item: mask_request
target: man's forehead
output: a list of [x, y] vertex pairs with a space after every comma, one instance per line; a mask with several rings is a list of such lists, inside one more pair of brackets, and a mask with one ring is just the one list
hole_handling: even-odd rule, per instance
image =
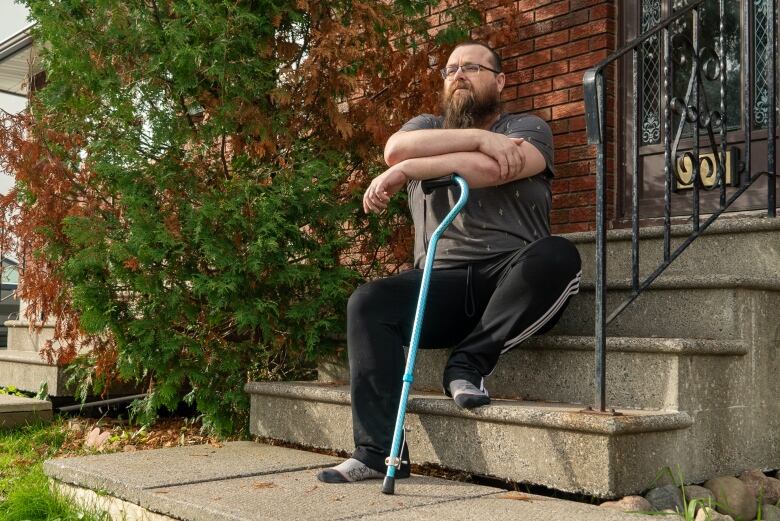
[[450, 55], [447, 62], [448, 64], [463, 63], [476, 63], [485, 64], [490, 58], [491, 54], [489, 50], [482, 46], [478, 45], [465, 45], [455, 49]]

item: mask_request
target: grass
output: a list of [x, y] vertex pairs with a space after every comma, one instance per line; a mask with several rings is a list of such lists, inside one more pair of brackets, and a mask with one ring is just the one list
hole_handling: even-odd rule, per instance
[[56, 456], [66, 438], [66, 429], [64, 419], [56, 418], [50, 423], [36, 423], [7, 430], [0, 430], [0, 521], [104, 521], [107, 516], [81, 510], [61, 495], [50, 489], [47, 478], [42, 471], [43, 460]]

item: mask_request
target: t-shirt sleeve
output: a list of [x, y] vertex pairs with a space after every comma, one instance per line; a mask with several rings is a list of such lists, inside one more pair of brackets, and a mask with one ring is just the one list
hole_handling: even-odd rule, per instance
[[506, 134], [508, 137], [519, 138], [523, 138], [529, 143], [533, 144], [540, 152], [545, 160], [548, 172], [550, 176], [554, 176], [554, 151], [552, 131], [547, 123], [539, 117], [534, 115], [517, 115], [507, 124]]
[[404, 132], [425, 129], [440, 128], [439, 118], [430, 114], [421, 114], [406, 122], [399, 130]]

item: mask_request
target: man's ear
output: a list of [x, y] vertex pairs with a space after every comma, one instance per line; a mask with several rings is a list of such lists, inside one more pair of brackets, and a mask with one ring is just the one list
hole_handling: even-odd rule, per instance
[[500, 94], [503, 89], [505, 84], [506, 78], [505, 74], [502, 72], [496, 75], [497, 89]]

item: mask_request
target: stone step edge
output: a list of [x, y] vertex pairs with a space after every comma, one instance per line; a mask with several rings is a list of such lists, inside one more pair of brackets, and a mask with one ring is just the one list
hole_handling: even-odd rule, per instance
[[[741, 217], [735, 218], [718, 219], [710, 225], [704, 233], [697, 240], [708, 235], [729, 234], [757, 233], [769, 231], [780, 231], [780, 218], [756, 217]], [[640, 240], [647, 239], [662, 239], [664, 235], [664, 226], [649, 226], [640, 228], [639, 233]], [[607, 230], [606, 241], [630, 241], [632, 236], [632, 230], [628, 228], [621, 229]], [[595, 242], [595, 232], [576, 232], [560, 235], [575, 243], [582, 243]], [[670, 237], [686, 237], [692, 233], [693, 229], [692, 224], [679, 224], [671, 226]]]
[[[776, 291], [780, 291], [780, 278], [741, 276], [718, 274], [708, 275], [661, 275], [651, 283], [648, 290], [660, 289], [746, 289]], [[607, 289], [632, 290], [632, 282], [630, 278], [607, 280]], [[595, 290], [595, 283], [590, 280], [580, 282], [580, 288], [589, 291]], [[646, 276], [640, 276], [640, 285]]]
[[[650, 337], [608, 337], [606, 339], [606, 348], [608, 353], [616, 353], [620, 352], [631, 353], [669, 354], [687, 355], [742, 356], [749, 352], [749, 348], [746, 342], [737, 340], [718, 340], [691, 338]], [[529, 338], [510, 352], [515, 351], [529, 350], [540, 351], [546, 350], [555, 351], [595, 351], [595, 336], [557, 335], [542, 335]]]
[[4, 362], [21, 363], [31, 365], [38, 365], [56, 368], [58, 364], [51, 364], [41, 358], [39, 352], [35, 351], [21, 351], [11, 350], [7, 351], [0, 351], [0, 362]]
[[[473, 420], [606, 435], [618, 435], [677, 430], [690, 427], [693, 423], [691, 416], [684, 411], [653, 411], [620, 409], [621, 416], [583, 412], [579, 406], [573, 405], [503, 400], [494, 400], [490, 406], [468, 411], [458, 408], [449, 397], [414, 393], [410, 397], [407, 407], [407, 413], [425, 414], [469, 419]], [[349, 392], [346, 387], [312, 382], [248, 382], [243, 389], [250, 394], [306, 401], [330, 403], [349, 406], [351, 402]]]

